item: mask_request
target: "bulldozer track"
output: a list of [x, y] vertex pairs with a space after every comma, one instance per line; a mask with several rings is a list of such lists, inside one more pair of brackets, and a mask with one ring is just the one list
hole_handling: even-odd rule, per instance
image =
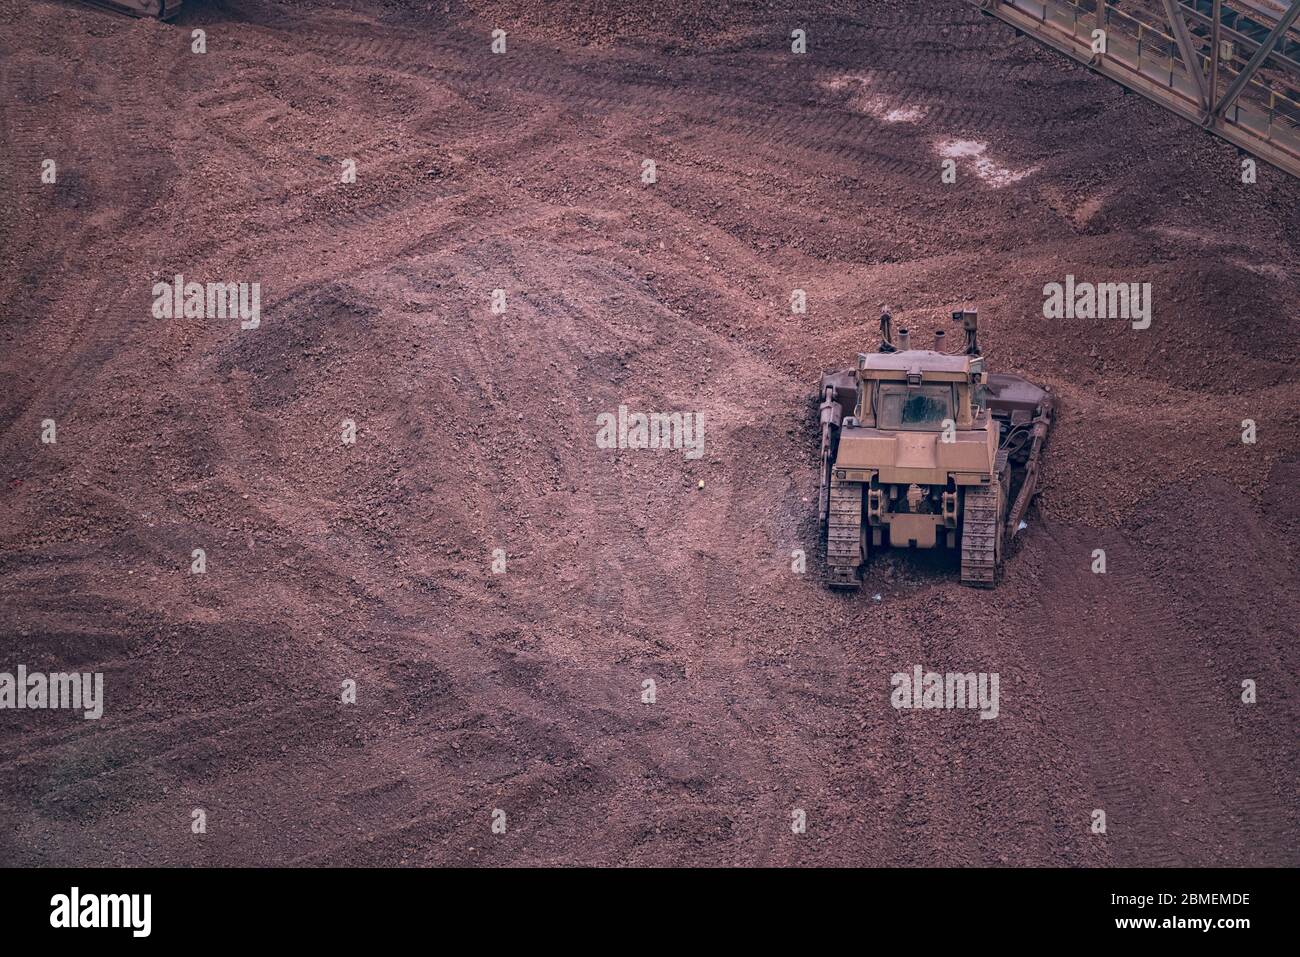
[[1000, 485], [969, 487], [965, 494], [962, 524], [961, 547], [961, 583], [969, 586], [991, 588], [997, 583], [999, 556], [998, 542], [1001, 532]]
[[832, 479], [827, 527], [827, 541], [826, 546], [828, 583], [834, 588], [855, 589], [860, 586], [856, 573], [863, 561], [861, 524], [862, 508], [862, 486], [857, 483], [843, 483], [836, 479]]

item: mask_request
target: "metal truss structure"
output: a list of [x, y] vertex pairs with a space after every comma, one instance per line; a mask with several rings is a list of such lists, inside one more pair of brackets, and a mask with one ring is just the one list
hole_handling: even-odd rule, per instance
[[1300, 4], [1298, 0], [1126, 0], [1123, 10], [1107, 0], [969, 0], [983, 11], [1069, 56], [1300, 179]]

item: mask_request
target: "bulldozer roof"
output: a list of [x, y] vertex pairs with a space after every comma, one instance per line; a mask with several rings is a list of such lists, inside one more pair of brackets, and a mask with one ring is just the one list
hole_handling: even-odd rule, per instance
[[[956, 374], [964, 378], [974, 371], [981, 371], [982, 357], [915, 349], [886, 353], [860, 353], [859, 368], [865, 372], [901, 373], [905, 374], [910, 372]], [[972, 362], [979, 362], [980, 366], [972, 366]]]

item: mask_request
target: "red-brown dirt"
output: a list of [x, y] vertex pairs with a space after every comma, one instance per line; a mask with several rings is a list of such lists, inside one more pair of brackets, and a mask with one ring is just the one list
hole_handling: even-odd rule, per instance
[[[0, 864], [456, 864], [1292, 865], [1300, 863], [1296, 757], [1300, 536], [1300, 185], [1267, 167], [1243, 185], [1235, 150], [954, 1], [809, 6], [563, 3], [191, 2], [175, 24], [132, 20], [70, 2], [1, 2], [2, 134], [0, 669], [103, 671], [107, 702], [99, 722], [58, 711], [0, 710]], [[1061, 399], [1040, 498], [994, 592], [964, 590], [942, 558], [893, 554], [874, 562], [857, 597], [823, 588], [817, 539], [815, 381], [873, 345], [879, 304], [925, 334], [966, 302], [979, 304], [989, 365], [1052, 385]], [[913, 667], [1000, 673], [1000, 716], [893, 710], [889, 677]], [[1154, 321], [1142, 332], [1119, 320], [1044, 320], [1042, 286], [1065, 278], [1153, 283]], [[596, 415], [619, 407], [704, 413], [706, 455], [596, 448]], [[261, 283], [263, 321], [153, 318], [151, 286], [173, 277]], [[942, 143], [967, 144], [955, 185], [940, 182]], [[808, 30], [809, 53], [789, 52], [793, 28]], [[790, 314], [792, 289], [808, 291], [808, 314]], [[190, 574], [192, 549], [206, 549], [207, 574]], [[490, 53], [493, 28], [508, 30], [507, 53]], [[40, 183], [42, 159], [57, 160], [57, 183]], [[1258, 682], [1258, 704], [1240, 702], [1244, 679]], [[1107, 834], [1090, 833], [1092, 810], [1106, 810]], [[206, 810], [207, 834], [190, 833], [193, 809]], [[791, 572], [794, 549], [808, 551], [808, 574]], [[656, 160], [657, 183], [641, 183], [642, 159]], [[343, 681], [357, 682], [357, 704], [339, 702]]]

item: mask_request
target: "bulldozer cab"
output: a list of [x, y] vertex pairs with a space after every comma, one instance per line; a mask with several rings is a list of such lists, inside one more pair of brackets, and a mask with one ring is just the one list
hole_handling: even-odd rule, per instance
[[954, 355], [934, 351], [910, 350], [858, 355], [858, 399], [855, 415], [860, 426], [885, 431], [939, 432], [950, 422], [957, 429], [974, 429], [982, 411], [983, 357]]

